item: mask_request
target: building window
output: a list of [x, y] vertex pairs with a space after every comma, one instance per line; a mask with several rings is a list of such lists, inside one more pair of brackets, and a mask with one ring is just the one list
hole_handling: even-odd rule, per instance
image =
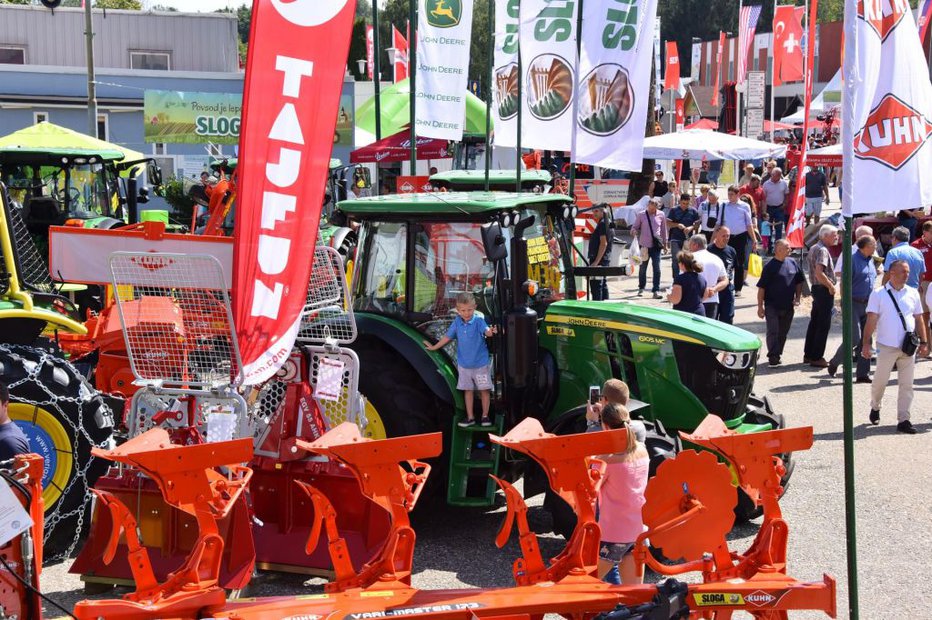
[[25, 65], [25, 47], [0, 46], [0, 64], [8, 64]]
[[176, 174], [176, 159], [174, 155], [164, 155], [152, 157], [160, 168], [162, 173], [163, 179], [167, 179], [174, 178]]
[[140, 52], [132, 51], [130, 53], [131, 57], [130, 61], [131, 69], [142, 70], [161, 70], [166, 71], [170, 70], [170, 53], [166, 52]]
[[37, 124], [41, 122], [46, 122], [49, 120], [49, 116], [47, 112], [37, 112], [39, 111], [33, 113], [34, 117], [34, 124]]
[[97, 138], [101, 140], [108, 141], [109, 131], [109, 120], [107, 114], [98, 114], [97, 119]]
[[158, 142], [153, 144], [153, 155], [164, 155], [167, 153], [166, 144]]

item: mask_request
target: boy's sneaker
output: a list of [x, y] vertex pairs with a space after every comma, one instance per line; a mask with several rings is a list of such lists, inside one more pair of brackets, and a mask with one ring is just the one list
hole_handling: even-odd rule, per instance
[[489, 427], [493, 426], [492, 419], [489, 417], [483, 417], [481, 420], [480, 425], [483, 427]]
[[462, 428], [467, 428], [471, 426], [475, 425], [475, 420], [469, 419], [465, 419], [458, 422], [458, 426]]

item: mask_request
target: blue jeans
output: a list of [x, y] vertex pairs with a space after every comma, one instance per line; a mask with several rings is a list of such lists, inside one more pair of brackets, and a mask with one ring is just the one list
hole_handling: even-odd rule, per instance
[[660, 287], [661, 272], [660, 261], [662, 248], [658, 246], [648, 248], [648, 259], [641, 263], [639, 270], [639, 289], [644, 290], [646, 286], [648, 262], [652, 263], [653, 281], [653, 285], [652, 292], [659, 293]]
[[776, 241], [782, 238], [785, 225], [787, 225], [788, 215], [782, 205], [776, 207], [768, 205], [766, 209], [771, 225], [772, 234], [771, 235], [771, 247], [774, 247]]
[[669, 242], [672, 268], [672, 275], [674, 279], [680, 272], [677, 256], [685, 244], [685, 240], [674, 239], [670, 238]]
[[734, 286], [730, 283], [727, 288], [719, 292], [719, 299], [717, 315], [718, 320], [724, 323], [733, 324], [735, 309]]
[[619, 569], [616, 563], [606, 574], [603, 578], [603, 582], [615, 585], [621, 585], [621, 581]]
[[589, 278], [590, 294], [591, 300], [596, 301], [605, 300], [609, 300], [609, 295], [607, 283], [607, 279], [603, 277]]

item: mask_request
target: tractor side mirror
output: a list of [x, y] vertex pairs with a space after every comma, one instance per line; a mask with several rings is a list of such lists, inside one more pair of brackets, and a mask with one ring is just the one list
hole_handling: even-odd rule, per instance
[[162, 185], [162, 176], [161, 169], [154, 160], [148, 160], [146, 167], [147, 179], [149, 184], [157, 187]]
[[502, 233], [501, 225], [497, 220], [481, 225], [481, 235], [485, 251], [489, 261], [493, 263], [507, 259], [507, 250], [504, 236]]

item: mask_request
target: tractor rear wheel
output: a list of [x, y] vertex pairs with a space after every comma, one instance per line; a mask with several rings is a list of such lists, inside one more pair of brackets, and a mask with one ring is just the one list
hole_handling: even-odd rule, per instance
[[362, 338], [352, 345], [360, 360], [359, 389], [368, 402], [367, 412], [374, 408], [389, 438], [436, 432], [442, 432], [444, 436], [444, 451], [438, 459], [431, 459], [432, 471], [424, 491], [431, 495], [438, 494], [446, 489], [449, 460], [449, 439], [453, 415], [450, 405], [437, 398], [411, 365], [394, 350], [374, 339]]
[[49, 351], [27, 346], [0, 344], [0, 380], [8, 386], [10, 393], [9, 415], [27, 435], [31, 450], [44, 458], [43, 497], [45, 504], [45, 523], [44, 544], [46, 561], [67, 557], [76, 547], [90, 521], [90, 488], [109, 467], [109, 462], [91, 457], [92, 446], [111, 447], [114, 422], [113, 413], [101, 395], [92, 388], [74, 366]]

